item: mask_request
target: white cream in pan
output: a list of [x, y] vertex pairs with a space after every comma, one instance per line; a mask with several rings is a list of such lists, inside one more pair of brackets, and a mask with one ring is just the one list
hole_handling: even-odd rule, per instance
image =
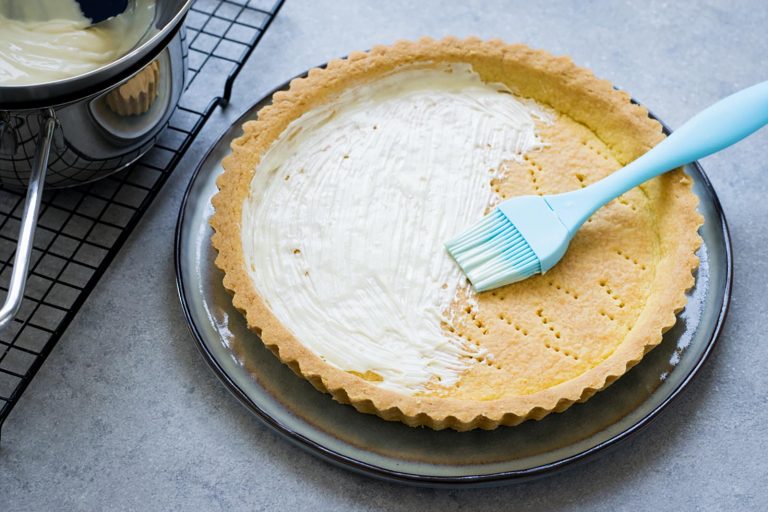
[[330, 103], [313, 109], [291, 123], [266, 153], [256, 169], [242, 213], [243, 253], [254, 285], [278, 319], [305, 345], [326, 361], [345, 371], [375, 372], [382, 377], [381, 387], [408, 393], [418, 392], [434, 378], [447, 385], [454, 383], [471, 362], [476, 349], [442, 327], [448, 307], [466, 283], [460, 271], [444, 250], [443, 243], [481, 217], [495, 197], [489, 182], [504, 161], [520, 159], [524, 153], [542, 145], [535, 132], [534, 118], [549, 117], [536, 103], [516, 99], [502, 84], [484, 83], [468, 64], [441, 68], [409, 68], [349, 90]]
[[83, 74], [108, 64], [121, 57], [135, 47], [150, 30], [154, 18], [155, 0], [135, 0], [129, 3], [129, 8], [122, 14], [93, 26], [89, 19], [85, 18], [75, 0], [0, 0], [0, 85], [31, 85], [63, 79]]

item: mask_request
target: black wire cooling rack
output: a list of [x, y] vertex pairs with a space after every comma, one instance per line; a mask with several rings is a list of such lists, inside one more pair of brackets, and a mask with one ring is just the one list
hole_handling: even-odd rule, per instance
[[[188, 86], [166, 129], [153, 148], [137, 163], [127, 170], [90, 185], [46, 193], [43, 199], [35, 238], [26, 290], [20, 312], [9, 326], [0, 332], [0, 427], [63, 333], [141, 218], [215, 108], [228, 102], [235, 78], [280, 9], [284, 0], [196, 0], [187, 16], [185, 42], [188, 52]], [[7, 294], [24, 202], [24, 193], [0, 188], [0, 298]]]

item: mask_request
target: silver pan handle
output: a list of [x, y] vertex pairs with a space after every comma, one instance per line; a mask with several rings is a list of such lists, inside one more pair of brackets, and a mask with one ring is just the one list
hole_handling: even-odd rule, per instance
[[19, 236], [8, 293], [4, 303], [0, 309], [0, 329], [9, 324], [18, 311], [22, 303], [38, 216], [47, 168], [50, 149], [56, 124], [56, 120], [52, 111], [46, 111], [44, 121], [43, 128], [40, 132], [27, 191]]

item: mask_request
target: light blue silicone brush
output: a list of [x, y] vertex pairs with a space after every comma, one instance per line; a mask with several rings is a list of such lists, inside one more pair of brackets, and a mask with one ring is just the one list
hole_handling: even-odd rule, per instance
[[476, 291], [481, 292], [522, 280], [550, 269], [562, 258], [571, 240], [583, 223], [599, 208], [636, 186], [658, 175], [721, 150], [737, 142], [768, 124], [768, 82], [763, 82], [727, 97], [701, 112], [644, 155], [603, 179], [585, 188], [556, 195], [538, 196], [522, 196], [502, 202], [487, 216], [456, 238], [445, 244], [447, 249], [467, 276]]

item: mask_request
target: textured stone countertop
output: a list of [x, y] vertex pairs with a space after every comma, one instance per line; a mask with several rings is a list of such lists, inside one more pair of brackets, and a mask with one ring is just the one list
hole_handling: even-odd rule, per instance
[[674, 128], [717, 99], [768, 77], [768, 5], [765, 0], [680, 2], [664, 1], [457, 2], [289, 0], [236, 82], [235, 98], [228, 108], [215, 114], [66, 333], [5, 424], [0, 449], [0, 510], [419, 510], [768, 510], [768, 348], [762, 323], [768, 316], [766, 295], [768, 220], [768, 130], [703, 162], [723, 204], [731, 228], [735, 259], [735, 279], [730, 316], [711, 360], [679, 400], [639, 436], [598, 459], [543, 480], [504, 488], [465, 491], [425, 490], [382, 483], [330, 466], [284, 441], [257, 420], [228, 393], [197, 352], [182, 315], [175, 289], [172, 236], [182, 195], [195, 164], [227, 124], [270, 88], [320, 62], [380, 43], [427, 35], [498, 37], [567, 55], [629, 91]]

